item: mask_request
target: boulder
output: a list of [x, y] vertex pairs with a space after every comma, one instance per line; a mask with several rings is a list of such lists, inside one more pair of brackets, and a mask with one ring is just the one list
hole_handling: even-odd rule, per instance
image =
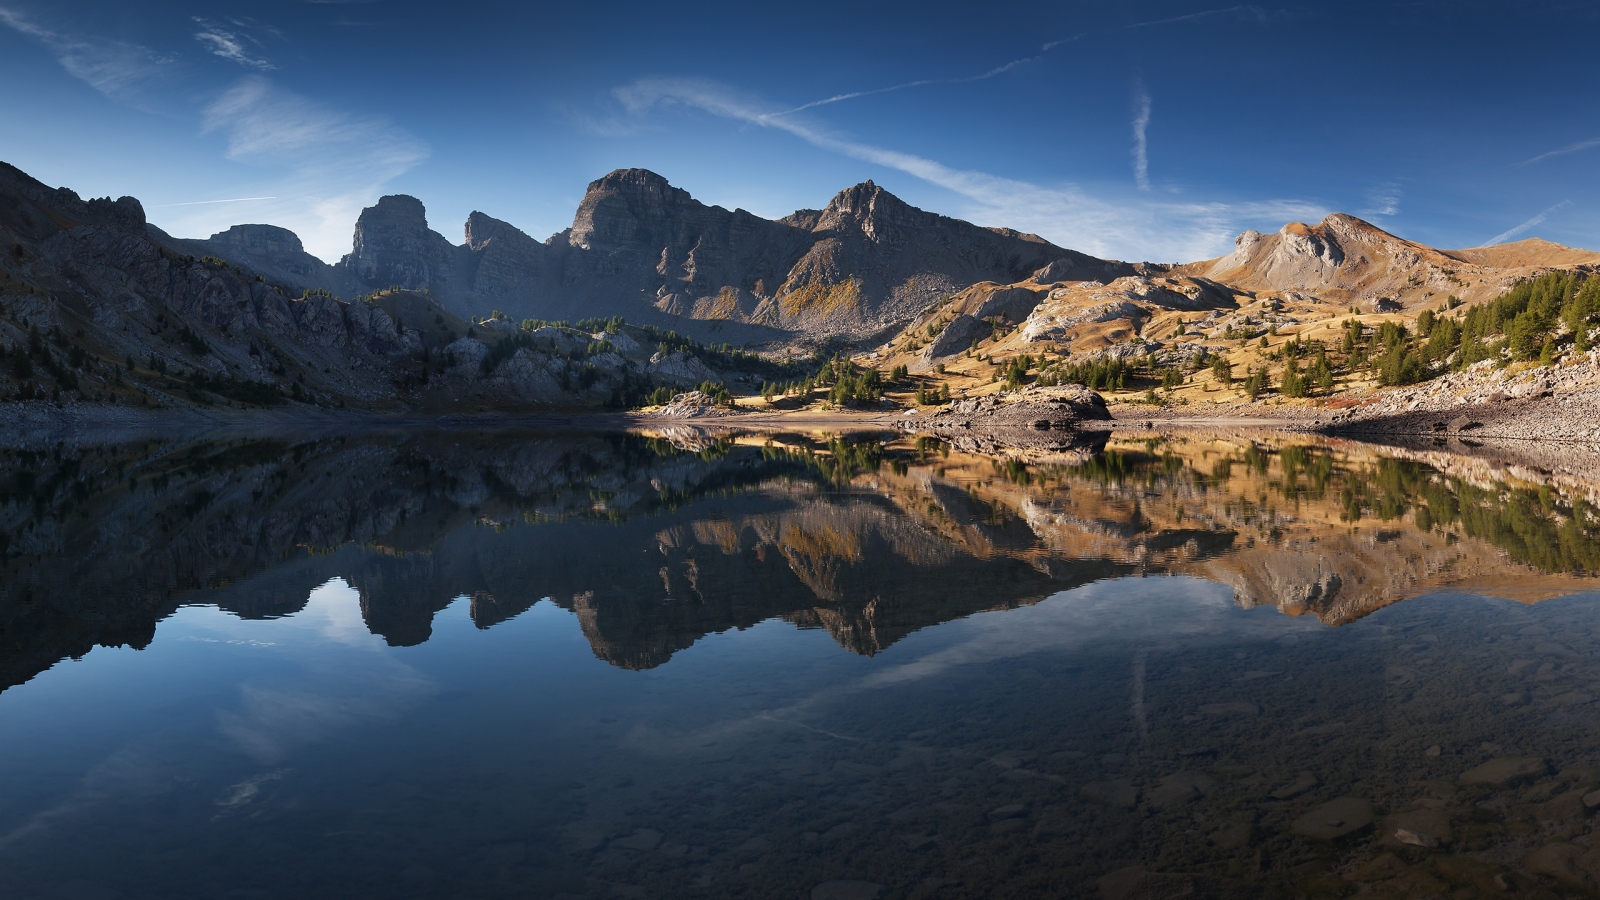
[[1095, 445], [1102, 446], [1108, 433], [1101, 429], [1089, 435], [1080, 427], [1085, 423], [1111, 420], [1103, 397], [1081, 385], [1067, 385], [1055, 387], [1031, 387], [1026, 390], [953, 402], [928, 414], [907, 416], [898, 423], [903, 431], [940, 437], [965, 452], [997, 452], [1007, 450], [1066, 451]]

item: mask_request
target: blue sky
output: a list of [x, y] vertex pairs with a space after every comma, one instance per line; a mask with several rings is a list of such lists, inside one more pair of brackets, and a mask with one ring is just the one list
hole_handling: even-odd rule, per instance
[[336, 0], [217, 3], [0, 0], [0, 159], [85, 195], [137, 195], [153, 222], [180, 236], [204, 236], [238, 222], [267, 222], [292, 228], [325, 260], [348, 251], [355, 215], [383, 193], [412, 193], [427, 204], [431, 225], [456, 242], [472, 209], [509, 221], [541, 239], [567, 226], [586, 183], [616, 167], [649, 167], [704, 201], [772, 217], [823, 204], [840, 189], [869, 178], [925, 210], [1036, 232], [1062, 245], [1115, 258], [1183, 261], [1226, 253], [1236, 232], [1349, 211], [1410, 239], [1452, 248], [1531, 236], [1600, 249], [1600, 66], [1594, 65], [1600, 6], [1572, 1], [1215, 5], [1198, 2], [954, 4], [872, 8], [858, 3], [525, 4]]

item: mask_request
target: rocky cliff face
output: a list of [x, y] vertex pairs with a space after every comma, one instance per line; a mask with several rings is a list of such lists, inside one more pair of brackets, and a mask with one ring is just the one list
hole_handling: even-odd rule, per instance
[[376, 205], [363, 211], [356, 224], [351, 253], [343, 258], [340, 265], [351, 272], [358, 282], [368, 287], [395, 286], [408, 290], [436, 289], [442, 296], [453, 296], [460, 291], [457, 285], [458, 248], [429, 228], [423, 204], [415, 198], [404, 195], [383, 196]]
[[670, 327], [706, 340], [749, 344], [828, 336], [856, 339], [894, 330], [929, 314], [940, 301], [981, 282], [1046, 288], [1137, 277], [1185, 276], [1238, 292], [1276, 294], [1377, 311], [1418, 308], [1447, 293], [1469, 301], [1497, 295], [1518, 280], [1554, 267], [1600, 266], [1600, 255], [1533, 239], [1491, 248], [1448, 251], [1407, 241], [1350, 215], [1335, 214], [1316, 224], [1290, 223], [1274, 234], [1244, 231], [1229, 255], [1173, 268], [1107, 261], [1052, 245], [1037, 236], [975, 225], [916, 209], [869, 181], [841, 191], [823, 209], [803, 209], [776, 221], [701, 203], [654, 172], [623, 168], [590, 183], [570, 228], [542, 242], [479, 211], [470, 215], [460, 246], [429, 228], [421, 201], [405, 196], [384, 197], [360, 216], [351, 253], [337, 266], [323, 266], [298, 251], [292, 234], [264, 226], [242, 226], [190, 245], [300, 287], [325, 288], [342, 297], [397, 286], [425, 291], [464, 319], [499, 309], [513, 318], [578, 319], [616, 315]]
[[585, 285], [605, 285], [613, 297], [636, 296], [670, 314], [705, 319], [751, 322], [758, 304], [776, 291], [790, 265], [806, 246], [806, 234], [784, 223], [765, 220], [745, 211], [705, 206], [651, 171], [632, 169], [615, 171], [590, 184], [568, 234], [564, 290], [575, 294], [595, 293]]

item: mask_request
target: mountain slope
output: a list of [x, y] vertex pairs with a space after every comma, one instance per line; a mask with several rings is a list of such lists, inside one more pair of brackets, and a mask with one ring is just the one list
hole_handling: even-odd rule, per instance
[[863, 327], [877, 331], [905, 322], [933, 302], [982, 281], [1014, 282], [1054, 262], [1064, 281], [1133, 272], [1128, 264], [1107, 262], [1059, 248], [1032, 234], [986, 228], [916, 209], [869, 181], [841, 192], [820, 212], [801, 211], [783, 220], [808, 229], [814, 240], [805, 254], [790, 267], [787, 278], [760, 313], [777, 324], [800, 330], [830, 332]]
[[1369, 312], [1409, 309], [1427, 304], [1432, 297], [1454, 294], [1467, 302], [1497, 295], [1518, 281], [1548, 268], [1600, 265], [1600, 253], [1575, 250], [1535, 239], [1488, 248], [1452, 251], [1442, 250], [1400, 238], [1354, 216], [1336, 213], [1315, 225], [1289, 223], [1272, 236], [1249, 230], [1236, 237], [1235, 250], [1226, 256], [1176, 267], [1175, 273], [1212, 279], [1244, 291], [1263, 293], [1300, 293], [1341, 306], [1364, 305]]
[[[634, 401], [653, 388], [693, 386], [723, 380], [701, 357], [736, 369], [763, 370], [761, 361], [707, 353], [676, 335], [613, 324], [607, 334], [554, 327], [527, 331], [501, 318], [473, 324], [449, 313], [424, 291], [386, 290], [346, 302], [329, 291], [291, 288], [279, 276], [313, 279], [345, 270], [309, 265], [292, 233], [266, 226], [236, 227], [213, 241], [238, 250], [262, 269], [186, 252], [197, 242], [175, 241], [146, 223], [141, 205], [132, 197], [84, 200], [68, 189], [51, 189], [14, 168], [0, 163], [0, 401], [56, 400], [148, 407], [313, 405], [373, 409], [580, 407]], [[421, 204], [388, 197], [357, 238], [358, 275], [393, 282], [456, 284], [464, 277], [456, 249], [424, 229], [388, 229], [384, 217], [419, 222]], [[472, 260], [482, 265], [497, 258], [484, 252]], [[494, 230], [487, 219], [475, 222], [481, 232]]]
[[146, 224], [142, 207], [134, 198], [83, 200], [70, 190], [49, 188], [14, 168], [0, 163], [0, 241], [9, 249], [0, 260], [0, 342], [13, 358], [1, 396], [26, 398], [45, 392], [113, 402], [172, 404], [201, 393], [252, 403], [284, 396], [324, 397], [329, 402], [378, 398], [391, 389], [383, 368], [423, 346], [419, 333], [402, 328], [376, 304], [343, 303], [320, 293], [299, 297], [255, 274], [213, 258], [198, 259], [159, 241]]

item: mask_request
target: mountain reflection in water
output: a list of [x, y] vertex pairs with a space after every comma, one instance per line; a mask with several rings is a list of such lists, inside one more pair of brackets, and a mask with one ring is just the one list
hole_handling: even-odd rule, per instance
[[937, 441], [877, 434], [827, 440], [782, 434], [678, 441], [624, 434], [427, 432], [307, 441], [159, 442], [0, 454], [0, 540], [5, 576], [0, 592], [0, 684], [13, 685], [96, 644], [145, 646], [160, 619], [181, 604], [207, 603], [249, 619], [294, 614], [316, 586], [338, 577], [357, 589], [366, 626], [394, 646], [426, 642], [436, 613], [466, 595], [477, 627], [490, 628], [547, 597], [576, 615], [597, 656], [626, 669], [658, 666], [705, 635], [778, 617], [803, 628], [821, 627], [850, 651], [871, 655], [917, 629], [985, 610], [1024, 605], [1073, 586], [1118, 576], [1185, 573], [1226, 585], [1242, 607], [1268, 605], [1338, 626], [1417, 593], [1453, 585], [1528, 602], [1589, 587], [1600, 566], [1597, 514], [1583, 490], [1520, 481], [1472, 460], [1430, 459], [1367, 447], [1219, 437], [1114, 439], [1099, 453], [1039, 465], [956, 453]]
[[1600, 783], [1600, 633], [1592, 613], [1600, 542], [1591, 486], [1567, 478], [1438, 452], [1229, 435], [1110, 435], [1104, 445], [1026, 461], [960, 454], [941, 442], [886, 435], [645, 435], [429, 430], [293, 441], [146, 442], [0, 454], [0, 897], [810, 897], [814, 900], [1019, 896], [1525, 895], [1600, 890], [1600, 854], [1588, 805]]

